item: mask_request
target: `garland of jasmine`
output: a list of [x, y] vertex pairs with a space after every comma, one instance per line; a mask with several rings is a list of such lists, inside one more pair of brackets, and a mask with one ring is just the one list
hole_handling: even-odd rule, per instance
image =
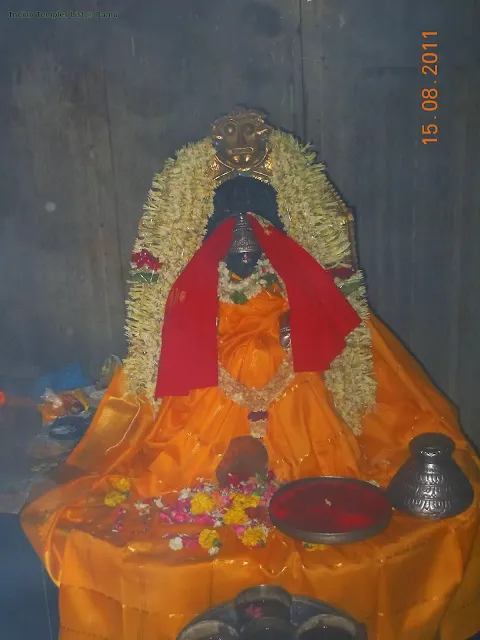
[[219, 364], [219, 389], [230, 399], [237, 404], [249, 410], [248, 417], [251, 435], [256, 438], [262, 438], [266, 435], [268, 422], [268, 411], [271, 406], [284, 395], [295, 377], [291, 352], [287, 351], [285, 357], [268, 383], [263, 388], [252, 388], [244, 386]]
[[219, 387], [226, 396], [239, 405], [247, 408], [252, 412], [260, 412], [267, 411], [270, 405], [276, 401], [281, 397], [295, 377], [291, 352], [288, 351], [275, 373], [267, 384], [261, 388], [252, 388], [246, 387], [233, 377], [219, 364]]
[[257, 262], [251, 275], [242, 279], [236, 279], [223, 260], [219, 265], [218, 297], [223, 302], [237, 304], [244, 304], [250, 299], [258, 295], [262, 289], [266, 289], [275, 284], [279, 285], [283, 291], [285, 289], [267, 257], [262, 257]]
[[[210, 137], [180, 149], [175, 159], [168, 159], [162, 172], [155, 176], [144, 210], [133, 255], [149, 254], [153, 259], [150, 276], [133, 261], [130, 294], [127, 303], [127, 317], [126, 334], [130, 346], [125, 364], [126, 391], [133, 394], [142, 394], [153, 403], [166, 301], [172, 285], [203, 241], [207, 221], [212, 213], [215, 185], [214, 164], [215, 152]], [[338, 214], [339, 206], [325, 173], [323, 165], [315, 164], [315, 154], [299, 144], [292, 135], [274, 130], [270, 136], [272, 172], [271, 183], [276, 190], [280, 215], [287, 233], [306, 249], [325, 268], [341, 267], [349, 250], [349, 240], [344, 218]], [[368, 326], [369, 311], [361, 272], [357, 272], [350, 279], [336, 282], [362, 319], [362, 324], [347, 337], [346, 346], [325, 374], [326, 387], [332, 391], [337, 411], [356, 434], [361, 432], [361, 415], [374, 407], [377, 387], [373, 374], [371, 335]]]

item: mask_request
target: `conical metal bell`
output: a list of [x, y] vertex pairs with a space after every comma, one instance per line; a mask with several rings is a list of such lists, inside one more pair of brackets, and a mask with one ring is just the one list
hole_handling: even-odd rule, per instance
[[239, 254], [259, 252], [261, 249], [258, 243], [246, 213], [241, 213], [236, 216], [232, 237], [232, 241], [229, 250], [228, 254]]

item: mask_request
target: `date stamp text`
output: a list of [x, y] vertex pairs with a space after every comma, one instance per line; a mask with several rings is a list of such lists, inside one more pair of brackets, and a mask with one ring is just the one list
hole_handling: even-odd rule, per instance
[[435, 121], [437, 120], [438, 98], [439, 93], [437, 88], [438, 66], [438, 45], [435, 41], [438, 34], [437, 32], [422, 32], [423, 39], [428, 41], [422, 43], [422, 73], [425, 78], [425, 82], [432, 86], [421, 89], [422, 105], [422, 110], [431, 117], [428, 118], [434, 121], [422, 126], [422, 144], [436, 143], [439, 140], [437, 136], [439, 128]]

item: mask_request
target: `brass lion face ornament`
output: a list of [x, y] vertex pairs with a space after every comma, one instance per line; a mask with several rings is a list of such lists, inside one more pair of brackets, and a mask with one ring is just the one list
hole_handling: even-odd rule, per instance
[[266, 179], [269, 173], [266, 164], [270, 150], [268, 141], [272, 128], [265, 123], [263, 114], [252, 110], [247, 110], [232, 113], [216, 120], [212, 128], [212, 138], [216, 152], [217, 178], [220, 182], [234, 175], [242, 174], [255, 175], [261, 179]]

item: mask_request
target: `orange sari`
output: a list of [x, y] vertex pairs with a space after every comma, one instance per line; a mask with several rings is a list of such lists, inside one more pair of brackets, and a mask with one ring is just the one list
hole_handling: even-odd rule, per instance
[[[198, 477], [214, 480], [216, 468], [233, 437], [249, 434], [248, 411], [225, 396], [218, 388], [198, 389], [186, 397], [166, 397], [156, 417], [147, 398], [124, 395], [123, 371], [115, 377], [84, 439], [70, 457], [66, 466], [77, 470], [77, 477], [56, 487], [27, 506], [22, 515], [24, 529], [60, 590], [61, 640], [92, 638], [99, 640], [172, 640], [190, 619], [208, 607], [234, 596], [241, 588], [260, 583], [279, 583], [294, 593], [314, 596], [341, 608], [367, 624], [371, 638], [382, 640], [433, 640], [440, 629], [442, 640], [462, 640], [480, 629], [480, 555], [478, 493], [473, 508], [451, 520], [427, 522], [396, 513], [387, 531], [363, 542], [311, 551], [275, 530], [264, 548], [247, 549], [231, 531], [221, 531], [223, 548], [213, 560], [203, 549], [172, 551], [163, 536], [172, 526], [153, 520], [147, 530], [128, 517], [121, 532], [112, 532], [112, 509], [103, 503], [112, 481], [126, 475], [132, 483], [131, 502], [192, 486]], [[345, 475], [377, 480], [383, 487], [406, 457], [408, 441], [420, 432], [439, 431], [451, 436], [457, 444], [456, 457], [478, 490], [480, 484], [477, 461], [457, 424], [452, 408], [433, 388], [420, 368], [377, 319], [371, 318], [375, 371], [379, 385], [377, 410], [363, 420], [363, 434], [357, 439], [339, 418], [320, 374], [300, 373], [271, 408], [265, 441], [271, 468], [281, 482], [314, 475]], [[285, 355], [278, 341], [279, 315], [287, 308], [284, 298], [263, 292], [243, 306], [220, 303], [218, 348], [221, 364], [245, 386], [266, 385]], [[194, 525], [177, 525], [176, 531], [191, 531]]]

